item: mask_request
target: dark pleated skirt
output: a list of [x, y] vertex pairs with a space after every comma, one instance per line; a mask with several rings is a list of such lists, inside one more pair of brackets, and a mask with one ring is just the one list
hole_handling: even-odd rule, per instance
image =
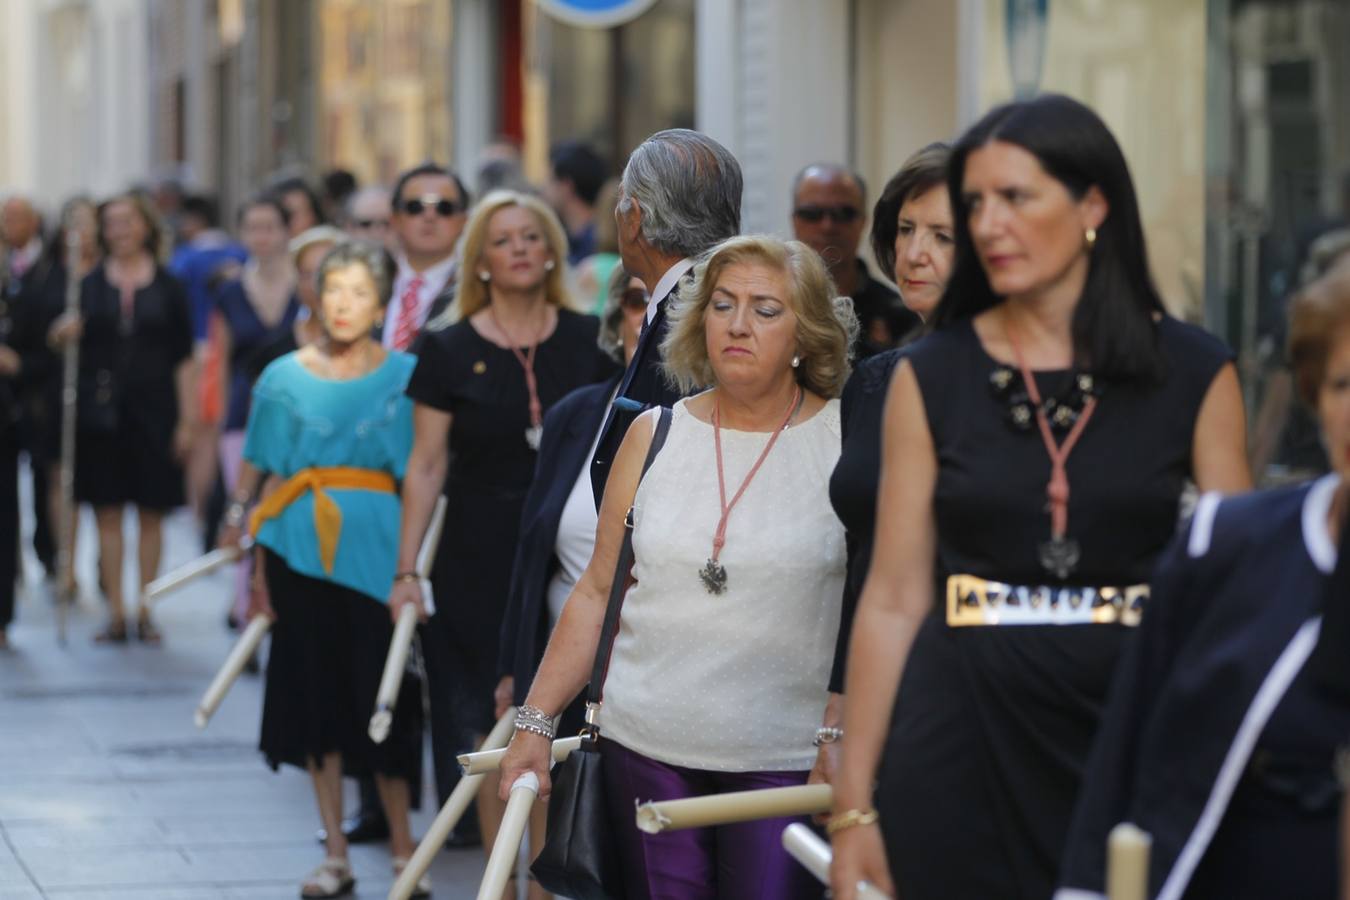
[[404, 677], [390, 733], [382, 744], [374, 744], [367, 733], [393, 628], [386, 606], [354, 590], [293, 572], [279, 555], [267, 550], [265, 570], [271, 601], [277, 616], [268, 657], [260, 748], [273, 770], [285, 763], [301, 768], [328, 753], [342, 753], [344, 774], [355, 776], [378, 774], [408, 779], [414, 804], [421, 794], [422, 702], [419, 679], [409, 674]]

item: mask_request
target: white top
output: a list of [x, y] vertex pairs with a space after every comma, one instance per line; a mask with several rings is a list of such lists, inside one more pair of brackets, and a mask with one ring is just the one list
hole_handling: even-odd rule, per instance
[[[589, 466], [583, 465], [561, 513], [555, 541], [555, 552], [560, 564], [548, 586], [547, 601], [552, 623], [556, 623], [568, 597], [588, 564], [594, 551], [595, 535], [598, 519], [590, 475]], [[585, 460], [594, 458], [600, 435], [598, 429]]]
[[419, 276], [423, 279], [418, 291], [418, 306], [415, 320], [417, 331], [425, 326], [433, 301], [447, 286], [456, 266], [456, 257], [451, 255], [420, 273], [414, 271], [403, 255], [398, 258], [397, 270], [387, 311], [385, 327], [382, 334], [382, 344], [391, 350], [397, 331], [397, 323], [401, 311], [403, 294], [413, 278]]
[[[785, 431], [730, 516], [720, 561], [727, 571], [727, 591], [719, 596], [707, 593], [698, 573], [710, 556], [720, 511], [713, 428], [687, 412], [686, 401], [677, 402], [667, 441], [639, 487], [634, 504], [634, 584], [627, 594], [604, 693], [600, 724], [604, 737], [658, 761], [698, 769], [727, 771], [808, 770], [814, 761], [813, 736], [822, 719], [838, 628], [845, 569], [845, 533], [828, 500], [828, 481], [841, 453], [839, 401], [832, 400], [812, 418]], [[722, 444], [728, 499], [736, 492], [770, 435], [722, 429]]]

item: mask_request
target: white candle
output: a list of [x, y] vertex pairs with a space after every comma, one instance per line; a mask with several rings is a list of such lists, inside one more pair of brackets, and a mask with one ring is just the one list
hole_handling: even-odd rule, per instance
[[819, 814], [830, 810], [833, 800], [832, 787], [823, 784], [786, 787], [736, 792], [670, 801], [650, 802], [639, 805], [636, 812], [636, 824], [640, 830], [653, 834], [674, 830], [722, 825], [770, 818]]
[[506, 884], [514, 870], [524, 832], [528, 824], [531, 808], [536, 800], [539, 788], [538, 778], [534, 772], [526, 772], [517, 778], [512, 787], [496, 840], [493, 846], [477, 896], [477, 900], [500, 900]]
[[[830, 868], [832, 860], [832, 853], [829, 845], [803, 824], [795, 823], [784, 829], [782, 840], [786, 850], [826, 886], [830, 884]], [[867, 882], [859, 882], [857, 890], [858, 900], [887, 900], [887, 895]]]
[[[483, 774], [462, 777], [423, 837], [402, 873], [391, 888], [387, 900], [408, 900], [418, 882], [430, 867], [451, 833], [477, 794]], [[510, 739], [515, 715], [513, 707], [496, 723], [483, 743], [484, 749], [502, 748]]]
[[271, 616], [259, 615], [252, 619], [232, 649], [205, 693], [195, 712], [194, 721], [199, 730], [205, 728], [210, 719], [259, 646], [273, 623]]
[[[498, 770], [505, 755], [505, 749], [492, 750], [459, 755], [458, 760], [464, 775], [481, 774]], [[579, 749], [583, 740], [579, 735], [568, 738], [554, 740], [552, 750], [554, 763], [560, 762]]]
[[376, 699], [376, 705], [368, 726], [368, 734], [375, 743], [383, 743], [389, 733], [403, 678], [407, 658], [418, 620], [418, 611], [414, 605], [404, 605], [400, 610], [399, 615], [390, 644]]
[[1148, 877], [1151, 836], [1131, 823], [1121, 823], [1113, 828], [1108, 839], [1107, 892], [1110, 900], [1146, 900], [1148, 893]]

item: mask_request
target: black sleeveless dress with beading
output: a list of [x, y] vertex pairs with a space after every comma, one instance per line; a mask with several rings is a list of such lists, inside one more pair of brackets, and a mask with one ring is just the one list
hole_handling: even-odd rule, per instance
[[[1052, 466], [1038, 430], [1013, 426], [1007, 394], [997, 393], [990, 378], [1003, 366], [986, 353], [969, 320], [938, 330], [909, 349], [939, 464], [933, 507], [938, 530], [934, 612], [920, 628], [904, 672], [882, 761], [877, 798], [890, 865], [900, 895], [910, 900], [1002, 897], [1044, 900], [1051, 894], [1082, 771], [1129, 627], [1121, 624], [1010, 624], [948, 625], [946, 577], [963, 574], [1015, 586], [1123, 586], [1147, 583], [1155, 561], [1176, 529], [1181, 495], [1191, 474], [1193, 430], [1206, 391], [1231, 354], [1220, 341], [1197, 328], [1163, 316], [1156, 333], [1167, 368], [1162, 383], [1109, 383], [1066, 466], [1071, 488], [1067, 534], [1078, 542], [1082, 554], [1072, 575], [1062, 581], [1042, 567], [1038, 546], [1050, 536], [1045, 490]], [[1043, 397], [1066, 396], [1073, 372], [1035, 372]]]

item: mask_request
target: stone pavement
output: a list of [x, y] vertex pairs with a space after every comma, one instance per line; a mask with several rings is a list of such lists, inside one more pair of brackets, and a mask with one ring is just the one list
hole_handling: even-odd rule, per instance
[[[95, 646], [90, 637], [102, 623], [101, 601], [86, 595], [71, 620], [68, 646], [57, 646], [51, 604], [30, 555], [8, 653], [0, 651], [0, 900], [268, 900], [297, 897], [299, 881], [323, 856], [314, 836], [318, 818], [307, 775], [292, 769], [271, 773], [256, 750], [262, 691], [259, 677], [242, 677], [204, 732], [192, 726], [192, 710], [234, 639], [224, 626], [229, 579], [219, 573], [165, 600], [156, 618], [167, 639], [161, 648]], [[441, 852], [432, 873], [438, 898], [474, 898], [482, 866], [481, 850]], [[385, 844], [351, 848], [359, 898], [384, 898], [392, 881]], [[166, 530], [165, 567], [181, 564], [196, 555], [196, 540], [187, 518], [175, 517]], [[81, 580], [88, 594], [94, 590], [91, 520], [82, 529]], [[436, 811], [431, 797], [414, 819], [414, 834], [420, 834]]]

